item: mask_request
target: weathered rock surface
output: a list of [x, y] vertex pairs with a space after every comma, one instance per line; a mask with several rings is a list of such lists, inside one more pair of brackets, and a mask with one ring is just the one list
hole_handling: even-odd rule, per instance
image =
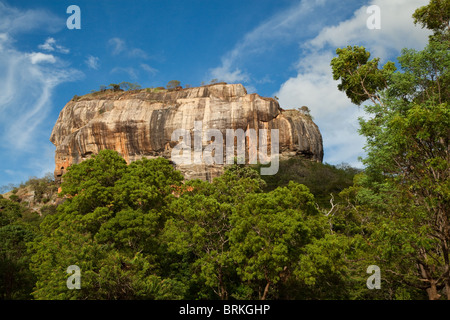
[[[145, 90], [121, 92], [108, 91], [72, 99], [62, 110], [51, 134], [50, 141], [56, 146], [55, 159], [55, 177], [59, 178], [71, 164], [79, 163], [103, 149], [110, 149], [118, 151], [128, 163], [144, 157], [151, 158], [162, 156], [171, 160], [171, 151], [178, 141], [172, 141], [171, 137], [174, 130], [179, 129], [190, 130], [193, 138], [194, 121], [202, 121], [202, 129], [212, 128], [219, 129], [224, 135], [224, 144], [226, 129], [256, 129], [279, 129], [279, 145], [280, 157], [302, 156], [315, 161], [322, 161], [323, 157], [322, 137], [316, 124], [307, 116], [296, 110], [282, 110], [276, 100], [262, 97], [257, 94], [247, 94], [246, 89], [240, 84], [222, 84], [218, 84], [173, 91], [149, 92]], [[181, 170], [187, 179], [198, 178], [209, 180], [223, 172], [223, 165], [176, 165], [177, 169]], [[205, 146], [209, 143], [204, 138], [201, 145]]]

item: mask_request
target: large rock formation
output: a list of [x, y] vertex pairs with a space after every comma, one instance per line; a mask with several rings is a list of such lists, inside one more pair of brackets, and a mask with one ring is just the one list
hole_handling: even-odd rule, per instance
[[[240, 84], [220, 84], [171, 91], [162, 89], [158, 92], [147, 90], [120, 92], [107, 91], [74, 98], [63, 108], [53, 129], [50, 140], [56, 147], [55, 162], [55, 178], [59, 178], [71, 164], [79, 163], [103, 149], [110, 149], [118, 151], [128, 163], [144, 157], [151, 158], [160, 156], [171, 159], [171, 151], [180, 142], [176, 139], [172, 141], [172, 133], [177, 129], [188, 129], [194, 139], [194, 121], [202, 121], [202, 129], [212, 128], [219, 129], [224, 135], [224, 144], [226, 129], [241, 129], [245, 131], [255, 129], [258, 135], [259, 129], [279, 129], [279, 147], [280, 157], [302, 156], [315, 161], [323, 161], [322, 137], [318, 128], [308, 116], [297, 110], [282, 110], [276, 100], [262, 97], [257, 94], [247, 94], [246, 89]], [[176, 164], [177, 169], [181, 170], [186, 178], [199, 178], [209, 180], [223, 172], [223, 165], [217, 164], [210, 165], [200, 164], [184, 165]], [[202, 139], [203, 148], [209, 143], [206, 139]]]

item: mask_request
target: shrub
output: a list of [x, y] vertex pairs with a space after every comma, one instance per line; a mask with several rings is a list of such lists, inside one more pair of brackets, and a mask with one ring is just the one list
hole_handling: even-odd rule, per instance
[[170, 81], [169, 81], [166, 87], [168, 88], [166, 89], [172, 90], [170, 89], [175, 89], [180, 86], [180, 81], [176, 80], [172, 80]]
[[121, 84], [110, 84], [109, 87], [111, 87], [113, 91], [119, 91], [121, 90], [120, 85]]

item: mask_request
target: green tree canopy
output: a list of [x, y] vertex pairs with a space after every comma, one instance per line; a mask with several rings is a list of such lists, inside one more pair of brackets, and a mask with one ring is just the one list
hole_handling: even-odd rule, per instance
[[[67, 197], [64, 203], [58, 207], [56, 214], [46, 216], [41, 225], [42, 236], [30, 245], [32, 256], [32, 269], [38, 278], [34, 295], [38, 299], [121, 299], [144, 298], [155, 299], [180, 297], [182, 286], [171, 280], [162, 278], [156, 273], [163, 268], [159, 263], [160, 247], [156, 240], [161, 227], [164, 223], [166, 205], [175, 198], [171, 193], [171, 186], [180, 184], [182, 177], [165, 159], [139, 160], [127, 166], [124, 160], [114, 151], [104, 150], [97, 155], [79, 164], [70, 166], [63, 178], [62, 194]], [[82, 290], [67, 290], [65, 279], [67, 279], [66, 268], [72, 264], [81, 267]]]
[[418, 23], [427, 28], [434, 31], [434, 35], [430, 38], [433, 40], [450, 41], [450, 0], [430, 0], [430, 3], [427, 5], [419, 8], [413, 13], [414, 23]]
[[28, 223], [24, 220], [26, 209], [19, 204], [6, 199], [0, 199], [0, 276], [0, 299], [4, 300], [17, 299], [30, 299], [33, 286], [36, 280], [34, 274], [29, 270], [30, 256], [27, 252], [27, 244], [37, 236], [38, 231], [36, 227]]
[[380, 103], [380, 92], [387, 87], [389, 77], [396, 69], [394, 63], [390, 62], [386, 63], [381, 70], [378, 68], [379, 58], [369, 60], [370, 54], [364, 47], [354, 46], [348, 46], [345, 48], [338, 48], [336, 51], [338, 57], [332, 59], [331, 64], [333, 72], [333, 76], [334, 80], [342, 80], [337, 89], [345, 92], [352, 102], [358, 105], [369, 99], [374, 103]]
[[[344, 90], [354, 103], [358, 104], [370, 98], [373, 104], [364, 107], [371, 118], [360, 120], [360, 133], [368, 139], [365, 148], [368, 156], [362, 161], [366, 166], [367, 179], [357, 194], [361, 197], [372, 194], [367, 203], [372, 207], [370, 218], [378, 222], [378, 227], [372, 230], [369, 241], [375, 246], [376, 256], [392, 276], [391, 280], [427, 291], [429, 299], [437, 299], [444, 294], [450, 300], [450, 265], [449, 261], [450, 231], [449, 203], [450, 197], [449, 155], [450, 119], [449, 99], [450, 59], [449, 42], [430, 37], [430, 43], [421, 51], [404, 49], [398, 59], [401, 69], [395, 72], [390, 62], [381, 69], [377, 68], [377, 59], [368, 61], [369, 54], [362, 46], [337, 50], [338, 56], [331, 61], [334, 79], [340, 79], [339, 89]], [[441, 20], [447, 12], [448, 1], [431, 1], [429, 5], [418, 9], [413, 17], [428, 27], [439, 31], [448, 27]]]
[[168, 88], [166, 89], [175, 89], [180, 86], [180, 84], [181, 82], [177, 80], [173, 80], [169, 81], [166, 87]]

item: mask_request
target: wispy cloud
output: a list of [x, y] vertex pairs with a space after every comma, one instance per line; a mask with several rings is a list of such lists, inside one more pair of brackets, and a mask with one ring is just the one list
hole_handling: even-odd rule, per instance
[[138, 78], [138, 77], [136, 69], [132, 67], [115, 67], [109, 72], [113, 74], [116, 73], [125, 73], [133, 80], [139, 79]]
[[119, 38], [115, 37], [116, 38], [111, 38], [108, 42], [109, 46], [112, 47], [112, 54], [115, 55], [122, 53], [125, 49], [125, 41]]
[[78, 71], [66, 68], [58, 63], [54, 56], [42, 53], [27, 53], [21, 52], [11, 47], [0, 50], [0, 70], [4, 70], [0, 75], [0, 81], [4, 84], [0, 89], [0, 110], [4, 116], [0, 120], [2, 131], [2, 145], [16, 150], [34, 150], [38, 144], [34, 139], [37, 136], [35, 132], [46, 117], [52, 105], [51, 99], [54, 88], [64, 82], [79, 79], [81, 75]]
[[[386, 0], [372, 0], [367, 6], [363, 6], [354, 12], [353, 17], [347, 20], [343, 21], [337, 25], [324, 28], [318, 35], [307, 44], [310, 49], [315, 50], [323, 49], [327, 46], [334, 48], [345, 45], [359, 44], [370, 48], [374, 56], [383, 57], [388, 57], [393, 54], [396, 55], [405, 47], [419, 49], [424, 47], [427, 43], [429, 31], [413, 24], [412, 15], [417, 8], [427, 4], [429, 0], [398, 0], [394, 1]], [[369, 5], [376, 5], [380, 8], [381, 20], [381, 29], [377, 30], [371, 30], [366, 27], [366, 22], [369, 16], [366, 11]]]
[[240, 82], [248, 82], [250, 78], [249, 74], [243, 71], [239, 68], [234, 65], [234, 61], [232, 56], [227, 56], [222, 59], [222, 64], [215, 68], [210, 71], [212, 79], [218, 79], [219, 81], [223, 81], [231, 83]]
[[47, 63], [54, 63], [56, 62], [56, 58], [52, 55], [39, 52], [35, 52], [28, 54], [28, 58], [29, 57], [32, 64]]
[[46, 10], [38, 9], [33, 9], [23, 10], [9, 6], [1, 2], [0, 3], [0, 30], [7, 30], [8, 33], [13, 35], [15, 34], [27, 32], [33, 32], [36, 30], [49, 32], [53, 33], [58, 31], [65, 27], [65, 21], [64, 16], [58, 16], [51, 13]]
[[[42, 126], [48, 119], [49, 112], [52, 108], [52, 101], [55, 88], [62, 83], [82, 78], [82, 73], [68, 67], [66, 62], [57, 57], [56, 54], [66, 52], [64, 47], [58, 48], [56, 42], [53, 38], [48, 38], [38, 49], [43, 51], [27, 52], [17, 48], [15, 39], [23, 33], [28, 32], [34, 32], [35, 28], [48, 32], [56, 31], [61, 29], [61, 19], [46, 11], [40, 10], [25, 10], [9, 7], [0, 2], [0, 83], [0, 114], [0, 152], [4, 157], [2, 163], [12, 165], [15, 157], [27, 159], [25, 166], [38, 174], [43, 170], [48, 168], [47, 164], [52, 164], [53, 155], [48, 144], [48, 138]], [[29, 154], [37, 154], [36, 159], [30, 159]]]
[[365, 141], [363, 137], [358, 134], [358, 117], [365, 116], [363, 110], [350, 103], [345, 94], [337, 89], [338, 82], [333, 80], [330, 64], [331, 60], [335, 55], [335, 49], [349, 45], [364, 45], [373, 55], [381, 58], [385, 61], [399, 55], [402, 47], [422, 48], [427, 42], [428, 32], [414, 26], [411, 16], [416, 8], [426, 4], [427, 0], [373, 0], [369, 5], [378, 5], [381, 10], [381, 30], [371, 30], [366, 27], [366, 21], [369, 16], [366, 12], [366, 5], [355, 11], [352, 17], [334, 26], [330, 26], [325, 28], [303, 46], [305, 50], [296, 65], [297, 75], [284, 82], [275, 94], [283, 107], [298, 107], [305, 104], [312, 110], [312, 114], [322, 133], [323, 137], [325, 153], [325, 161], [331, 163], [346, 162], [357, 167], [362, 165], [355, 159], [359, 156], [364, 156], [363, 147]]
[[70, 52], [70, 50], [62, 46], [57, 44], [55, 39], [51, 37], [48, 37], [44, 43], [38, 46], [39, 49], [50, 52], [55, 51], [59, 53], [63, 53], [66, 54]]
[[112, 54], [114, 55], [125, 54], [129, 57], [134, 58], [148, 59], [149, 57], [147, 53], [141, 49], [137, 48], [130, 47], [123, 39], [117, 37], [113, 37], [115, 38], [111, 38], [108, 42], [108, 44], [112, 49]]
[[221, 65], [210, 70], [210, 77], [229, 82], [247, 82], [251, 80], [252, 75], [245, 71], [244, 72], [238, 63], [244, 61], [250, 57], [254, 60], [254, 57], [265, 53], [273, 48], [275, 44], [298, 40], [298, 36], [305, 33], [308, 28], [308, 17], [315, 8], [323, 6], [326, 2], [325, 0], [303, 0], [286, 9], [277, 13], [243, 36], [237, 43], [233, 49], [224, 54], [221, 60]]
[[140, 64], [140, 68], [128, 67], [114, 67], [110, 72], [111, 74], [120, 73], [124, 73], [128, 75], [132, 80], [137, 80], [139, 77], [140, 71], [144, 71], [149, 74], [153, 76], [154, 75], [158, 72], [158, 70], [148, 65], [149, 64]]
[[131, 57], [146, 59], [150, 58], [149, 57], [147, 53], [141, 49], [137, 48], [133, 48], [129, 50], [128, 55]]
[[98, 70], [100, 66], [100, 61], [98, 57], [95, 57], [91, 55], [89, 55], [85, 61], [86, 65], [91, 69]]
[[143, 70], [152, 75], [155, 75], [158, 71], [158, 70], [152, 67], [147, 64], [141, 64], [140, 66]]

